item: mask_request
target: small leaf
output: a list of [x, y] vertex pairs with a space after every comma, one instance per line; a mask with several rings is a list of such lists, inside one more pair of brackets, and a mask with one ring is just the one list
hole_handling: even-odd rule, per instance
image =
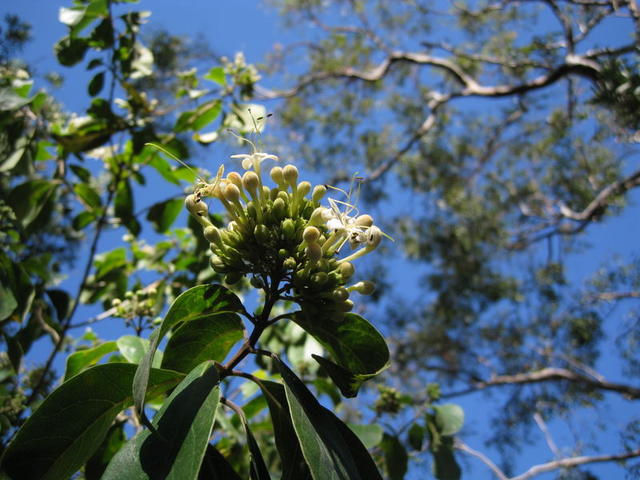
[[67, 358], [66, 367], [64, 378], [65, 382], [82, 371], [99, 362], [107, 354], [117, 350], [116, 342], [111, 341], [103, 343], [95, 347], [77, 351], [72, 354]]
[[[118, 349], [126, 361], [130, 363], [138, 364], [148, 351], [149, 347], [149, 340], [132, 335], [121, 336], [116, 342]], [[162, 357], [159, 350], [154, 358], [153, 367], [158, 369], [160, 366]]]
[[140, 231], [140, 225], [135, 217], [134, 210], [134, 198], [129, 179], [119, 182], [117, 189], [114, 203], [116, 216], [119, 217], [130, 233], [137, 237]]
[[209, 70], [209, 72], [202, 77], [206, 79], [210, 80], [222, 86], [226, 85], [226, 79], [225, 74], [224, 67], [214, 67]]
[[23, 183], [13, 188], [9, 194], [8, 203], [10, 205], [23, 227], [26, 228], [37, 218], [55, 191], [58, 184], [54, 181], [39, 179]]
[[83, 211], [73, 218], [72, 223], [73, 228], [78, 231], [83, 229], [89, 225], [97, 219], [94, 213], [87, 211]]
[[96, 96], [102, 89], [104, 85], [105, 76], [105, 72], [100, 72], [93, 77], [90, 82], [88, 86], [88, 92], [91, 97]]
[[166, 345], [162, 368], [184, 372], [190, 371], [196, 365], [207, 359], [222, 362], [233, 346], [243, 338], [244, 327], [241, 319], [237, 314], [229, 312], [223, 312], [203, 318], [193, 320], [181, 325], [173, 334]]
[[464, 412], [462, 408], [455, 404], [441, 404], [433, 407], [435, 411], [435, 422], [441, 435], [446, 436], [451, 436], [457, 433], [462, 428], [464, 421]]
[[370, 449], [378, 445], [382, 441], [384, 432], [382, 428], [378, 425], [366, 425], [348, 424], [349, 428], [354, 432], [363, 444], [365, 448]]
[[218, 100], [212, 100], [199, 106], [196, 110], [184, 112], [181, 114], [173, 130], [178, 133], [188, 130], [192, 130], [197, 131], [203, 128], [217, 118], [221, 112], [222, 108], [222, 103]]
[[183, 209], [183, 198], [174, 198], [161, 202], [157, 203], [151, 206], [146, 217], [152, 224], [154, 229], [159, 233], [164, 233], [169, 229]]
[[146, 421], [143, 413], [145, 394], [147, 388], [148, 378], [154, 355], [159, 343], [169, 331], [173, 327], [179, 324], [204, 318], [209, 318], [222, 311], [233, 311], [237, 312], [244, 311], [244, 307], [236, 295], [220, 285], [200, 285], [183, 292], [171, 305], [159, 328], [151, 334], [149, 350], [139, 364], [134, 378], [133, 391], [136, 409], [141, 416], [142, 421]]
[[407, 472], [408, 464], [408, 456], [404, 447], [397, 437], [386, 434], [384, 436], [381, 446], [384, 452], [385, 464], [388, 476], [390, 480], [402, 480]]
[[[47, 397], [36, 411], [30, 416], [9, 445], [2, 458], [2, 467], [10, 477], [28, 480], [54, 480], [71, 477], [90, 457], [101, 444], [117, 414], [132, 403], [131, 384], [135, 370], [135, 365], [120, 363], [93, 366], [65, 382]], [[152, 370], [149, 383], [150, 390], [156, 395], [178, 384], [184, 376], [174, 371]]]
[[78, 63], [83, 59], [85, 54], [89, 47], [86, 39], [77, 38], [75, 37], [65, 36], [53, 46], [57, 58], [60, 64], [66, 66], [72, 66]]
[[194, 480], [198, 478], [198, 474], [214, 424], [220, 396], [219, 377], [213, 362], [204, 362], [187, 375], [166, 401], [155, 417], [152, 423], [156, 431], [144, 430], [131, 439], [113, 458], [102, 477], [102, 480], [155, 479]]
[[408, 432], [408, 443], [414, 450], [421, 451], [425, 433], [424, 429], [420, 424], [414, 423], [410, 428]]
[[89, 210], [93, 210], [97, 208], [101, 207], [102, 204], [100, 196], [95, 189], [86, 183], [79, 183], [73, 186], [74, 191], [78, 196], [81, 200], [85, 207]]
[[292, 422], [305, 459], [315, 480], [341, 480], [348, 479], [355, 480], [360, 479], [365, 480], [382, 479], [371, 457], [356, 435], [342, 422], [329, 411], [320, 405], [314, 396], [303, 383], [287, 366], [274, 356], [274, 362], [281, 374], [284, 382], [286, 396], [290, 411]]
[[436, 450], [431, 449], [434, 460], [433, 468], [434, 476], [439, 480], [459, 480], [461, 477], [461, 470], [455, 458], [454, 451], [454, 439], [451, 437], [443, 437]]
[[376, 375], [389, 366], [389, 350], [383, 337], [367, 320], [357, 314], [346, 314], [342, 322], [334, 322], [328, 321], [318, 322], [302, 313], [298, 313], [293, 320], [316, 339], [331, 355], [335, 363], [318, 356], [312, 355], [326, 370], [345, 396], [352, 397], [356, 395], [361, 384], [366, 380]]

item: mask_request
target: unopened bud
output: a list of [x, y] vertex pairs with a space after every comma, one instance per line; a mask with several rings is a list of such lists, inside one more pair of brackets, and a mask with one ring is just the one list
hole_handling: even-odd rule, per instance
[[225, 188], [224, 189], [224, 196], [227, 201], [234, 203], [238, 202], [240, 198], [240, 191], [238, 187], [236, 185], [232, 184], [227, 184]]
[[307, 181], [303, 181], [298, 184], [297, 189], [299, 197], [300, 198], [302, 198], [306, 196], [311, 190], [311, 183]]
[[242, 183], [245, 189], [251, 193], [255, 193], [257, 189], [258, 189], [260, 185], [260, 181], [258, 176], [255, 172], [251, 171], [246, 171], [242, 177]]
[[284, 184], [285, 183], [283, 173], [283, 169], [278, 166], [274, 166], [270, 171], [270, 176], [273, 181], [279, 186]]
[[312, 285], [312, 286], [317, 288], [322, 286], [327, 282], [328, 278], [328, 277], [327, 273], [323, 272], [318, 272], [314, 274], [313, 274], [310, 280]]
[[310, 244], [313, 243], [317, 243], [318, 240], [320, 236], [320, 232], [316, 227], [312, 226], [309, 226], [304, 229], [303, 234], [303, 239], [306, 243]]
[[298, 175], [298, 171], [295, 166], [288, 164], [283, 169], [283, 175], [284, 179], [287, 183], [293, 187], [297, 184]]
[[348, 262], [344, 262], [339, 265], [339, 272], [342, 278], [342, 280], [346, 282], [346, 281], [352, 277], [355, 272], [355, 269], [352, 263]]
[[370, 215], [366, 214], [358, 216], [355, 220], [355, 225], [360, 226], [367, 227], [371, 227], [373, 224], [373, 219]]
[[315, 202], [320, 202], [326, 193], [327, 189], [324, 185], [317, 185], [313, 190], [312, 196], [312, 200]]
[[362, 281], [353, 285], [350, 289], [352, 289], [363, 295], [371, 295], [375, 290], [375, 285], [373, 282], [369, 281]]
[[263, 245], [269, 242], [271, 236], [269, 230], [267, 226], [263, 224], [258, 224], [254, 229], [254, 236], [258, 243], [263, 244]]
[[379, 244], [382, 238], [382, 233], [380, 229], [375, 226], [371, 226], [367, 231], [367, 239], [368, 247], [372, 249], [376, 248]]
[[349, 297], [349, 293], [347, 289], [343, 287], [338, 287], [340, 288], [335, 289], [332, 294], [334, 299], [339, 302], [343, 302], [347, 300]]
[[288, 270], [293, 270], [295, 269], [297, 265], [296, 260], [292, 257], [288, 257], [290, 258], [285, 259], [283, 263], [283, 267]]
[[214, 271], [218, 273], [225, 273], [228, 269], [228, 268], [220, 257], [216, 255], [212, 255], [209, 260], [210, 264]]
[[279, 220], [280, 220], [285, 217], [286, 211], [286, 207], [285, 202], [281, 199], [283, 198], [276, 198], [273, 203], [272, 207], [272, 211], [275, 217]]
[[238, 172], [233, 171], [229, 173], [228, 172], [227, 179], [228, 181], [233, 184], [240, 188], [242, 187], [242, 179]]
[[192, 194], [186, 197], [185, 202], [186, 207], [191, 214], [195, 216], [201, 216], [205, 215], [208, 211], [207, 204], [200, 200], [197, 196]]
[[285, 238], [290, 240], [294, 238], [296, 230], [295, 225], [292, 219], [288, 218], [282, 222], [282, 231]]
[[309, 260], [314, 263], [321, 259], [323, 254], [322, 248], [319, 244], [315, 243], [311, 243], [306, 247], [305, 252], [306, 255]]
[[326, 209], [323, 207], [319, 207], [314, 210], [309, 219], [309, 220], [308, 224], [317, 226], [322, 225], [326, 222], [325, 221], [323, 217], [323, 214]]
[[205, 238], [210, 242], [219, 246], [222, 244], [222, 240], [220, 232], [218, 228], [212, 225], [205, 227], [203, 234]]
[[350, 300], [346, 300], [338, 305], [338, 310], [345, 313], [350, 311], [353, 309], [354, 305], [353, 301]]

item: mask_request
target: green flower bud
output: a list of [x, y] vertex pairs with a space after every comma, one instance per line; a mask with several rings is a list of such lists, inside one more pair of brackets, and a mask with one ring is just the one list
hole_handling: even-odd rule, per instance
[[345, 313], [350, 311], [353, 309], [354, 305], [353, 301], [349, 300], [347, 300], [337, 305], [338, 310]]
[[254, 236], [257, 242], [261, 244], [266, 244], [270, 241], [271, 237], [270, 231], [266, 225], [262, 224], [258, 224], [254, 229]]
[[120, 299], [118, 298], [113, 298], [111, 302], [112, 307], [116, 307], [120, 305], [122, 303]]
[[319, 207], [315, 209], [314, 209], [309, 219], [308, 225], [317, 226], [323, 225], [325, 224], [325, 220], [323, 217], [324, 211], [327, 210], [323, 207]]
[[288, 164], [283, 169], [283, 176], [286, 183], [295, 188], [297, 184], [298, 175], [298, 171], [295, 166]]
[[255, 204], [252, 202], [248, 202], [246, 206], [246, 210], [249, 217], [256, 221], [257, 218], [257, 210]]
[[326, 193], [327, 189], [324, 185], [318, 185], [314, 187], [312, 195], [312, 201], [315, 202], [320, 202]]
[[236, 185], [232, 184], [227, 184], [223, 191], [224, 197], [227, 201], [234, 203], [235, 203], [239, 202], [240, 196], [240, 191], [238, 187]]
[[286, 214], [286, 205], [282, 198], [279, 197], [274, 200], [272, 208], [272, 212], [276, 219], [280, 220], [284, 218]]
[[317, 228], [313, 226], [309, 226], [304, 229], [303, 234], [303, 239], [306, 243], [310, 244], [313, 243], [317, 243], [318, 240], [320, 236], [320, 232]]
[[220, 232], [218, 228], [212, 225], [206, 227], [203, 232], [206, 239], [208, 241], [219, 246], [223, 245], [222, 244], [222, 240]]
[[322, 287], [327, 281], [328, 277], [327, 273], [323, 272], [317, 272], [311, 276], [310, 282], [313, 287], [316, 288]]
[[207, 204], [202, 201], [195, 195], [188, 195], [185, 200], [185, 205], [189, 212], [193, 215], [198, 217], [202, 217], [208, 212], [208, 208]]
[[343, 302], [347, 300], [349, 298], [349, 294], [348, 290], [344, 287], [339, 287], [333, 291], [332, 295], [335, 300], [339, 302]]
[[305, 249], [305, 253], [308, 259], [313, 263], [315, 263], [321, 259], [323, 254], [322, 248], [319, 244], [315, 243], [310, 243]]
[[233, 171], [227, 174], [227, 180], [231, 183], [235, 185], [240, 189], [242, 188], [242, 179], [238, 172]]
[[210, 264], [214, 271], [218, 273], [225, 273], [228, 271], [228, 267], [224, 262], [221, 257], [220, 257], [216, 255], [212, 255], [210, 258]]
[[286, 206], [289, 202], [289, 198], [290, 198], [288, 193], [283, 191], [280, 191], [277, 197], [282, 199]]
[[283, 263], [283, 267], [288, 270], [293, 270], [296, 268], [297, 264], [296, 260], [292, 257], [288, 257]]
[[355, 269], [352, 263], [348, 262], [344, 262], [340, 264], [339, 263], [338, 269], [339, 273], [341, 276], [343, 281], [345, 281], [345, 282], [351, 278], [355, 272]]
[[291, 240], [295, 238], [296, 230], [295, 225], [292, 219], [288, 218], [286, 218], [282, 223], [282, 231], [285, 238]]
[[283, 174], [283, 170], [280, 166], [276, 166], [271, 169], [270, 174], [271, 179], [279, 186], [284, 185], [285, 183]]
[[350, 290], [354, 290], [363, 295], [370, 295], [374, 292], [376, 287], [374, 283], [370, 281], [362, 281], [355, 284], [348, 289]]
[[242, 184], [247, 191], [254, 195], [256, 191], [260, 186], [260, 180], [257, 174], [250, 170], [245, 172], [242, 178]]
[[299, 183], [297, 187], [299, 198], [302, 198], [306, 196], [311, 190], [311, 183], [307, 181], [302, 181], [304, 182]]
[[125, 295], [125, 299], [132, 299], [134, 297], [134, 293], [131, 291], [126, 291], [124, 297]]

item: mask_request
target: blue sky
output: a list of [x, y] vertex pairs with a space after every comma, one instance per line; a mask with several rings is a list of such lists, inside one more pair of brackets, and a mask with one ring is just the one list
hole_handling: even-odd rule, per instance
[[[166, 0], [142, 1], [139, 8], [152, 10], [148, 26], [167, 29], [174, 34], [189, 36], [202, 33], [216, 53], [231, 56], [237, 51], [243, 51], [249, 62], [260, 62], [276, 42], [291, 40], [289, 35], [278, 23], [277, 13], [252, 0], [231, 0], [178, 2]], [[27, 0], [9, 2], [5, 0], [0, 6], [0, 13], [16, 13], [33, 25], [34, 41], [27, 45], [23, 54], [41, 76], [52, 70], [60, 71], [66, 78], [65, 84], [56, 94], [70, 110], [81, 112], [89, 103], [84, 91], [78, 95], [78, 85], [84, 86], [88, 77], [81, 66], [69, 69], [58, 66], [53, 56], [52, 45], [66, 33], [66, 27], [57, 22], [58, 10], [63, 3], [49, 0]], [[630, 197], [632, 205], [623, 216], [611, 218], [602, 224], [592, 225], [586, 240], [594, 246], [587, 255], [574, 255], [567, 258], [570, 279], [578, 283], [617, 254], [624, 256], [634, 253], [640, 233], [640, 224], [638, 220], [640, 195], [636, 191]], [[491, 404], [481, 396], [475, 395], [460, 401], [465, 409], [470, 430], [487, 428], [483, 414]], [[411, 286], [420, 273], [417, 269], [407, 273], [410, 264], [405, 262], [394, 265], [395, 278], [402, 278], [401, 287], [413, 297], [421, 293]], [[518, 472], [537, 462], [546, 460], [550, 457], [541, 438], [535, 440], [538, 446], [530, 450], [518, 463]], [[605, 354], [599, 365], [600, 370], [612, 381], [624, 381], [620, 368]], [[592, 471], [603, 476], [620, 474], [620, 469], [612, 465], [592, 466]], [[494, 477], [474, 460], [469, 458], [469, 465], [475, 465], [474, 478], [492, 478]], [[617, 398], [612, 399], [612, 411], [630, 409], [634, 406]], [[566, 432], [561, 423], [555, 422], [551, 425], [558, 437], [559, 443]], [[477, 442], [472, 435], [468, 442], [477, 449], [484, 450]], [[581, 419], [586, 422], [596, 421], [588, 411]], [[117, 242], [122, 232], [113, 235], [110, 241]], [[105, 328], [103, 335], [108, 338], [110, 330]], [[617, 441], [611, 438], [611, 443], [617, 450]], [[602, 35], [615, 35], [613, 30]], [[552, 474], [536, 478], [552, 478]], [[613, 414], [610, 421], [618, 421]], [[418, 472], [413, 478], [421, 478]], [[540, 244], [541, 251], [546, 247]], [[88, 310], [87, 315], [95, 312]]]

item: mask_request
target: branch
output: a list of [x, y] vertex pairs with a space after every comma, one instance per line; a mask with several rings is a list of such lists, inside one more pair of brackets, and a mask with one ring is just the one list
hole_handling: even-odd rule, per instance
[[628, 291], [626, 292], [604, 292], [597, 294], [595, 294], [588, 297], [592, 300], [603, 300], [607, 301], [623, 299], [634, 298], [640, 298], [640, 291]]
[[640, 389], [632, 386], [597, 379], [562, 368], [548, 367], [535, 372], [514, 374], [515, 375], [499, 375], [485, 381], [477, 382], [467, 389], [442, 395], [443, 399], [463, 395], [488, 388], [503, 385], [529, 384], [560, 380], [566, 380], [587, 385], [597, 389], [612, 391], [617, 392], [630, 399], [640, 399]]
[[543, 473], [559, 469], [571, 468], [590, 463], [598, 463], [616, 461], [621, 461], [640, 456], [640, 449], [635, 450], [619, 454], [615, 454], [592, 456], [583, 456], [561, 459], [533, 466], [522, 474], [512, 478], [509, 480], [526, 480]]
[[496, 476], [500, 480], [509, 480], [502, 470], [485, 455], [481, 452], [474, 449], [457, 439], [456, 438], [455, 448], [465, 452], [479, 459], [493, 471]]

